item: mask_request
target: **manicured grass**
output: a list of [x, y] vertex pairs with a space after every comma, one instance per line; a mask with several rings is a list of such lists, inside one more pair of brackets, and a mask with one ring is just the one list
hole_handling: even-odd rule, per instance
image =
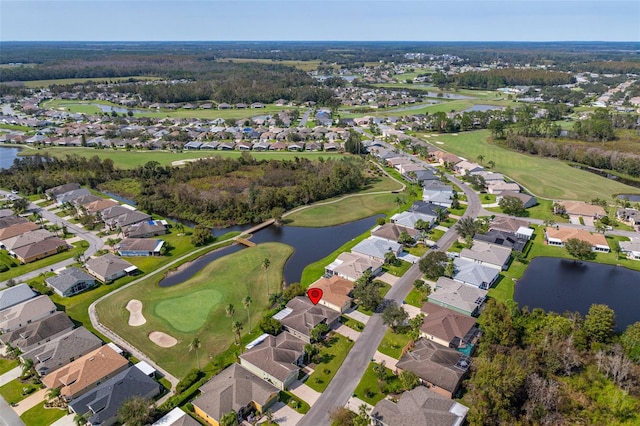
[[[7, 383], [0, 388], [0, 395], [8, 404], [15, 403], [21, 401], [39, 389], [39, 386], [29, 383], [21, 383], [17, 378]], [[33, 391], [26, 394], [22, 394], [25, 389], [29, 389]]]
[[18, 360], [14, 359], [0, 358], [0, 375], [1, 375], [11, 370], [17, 366], [18, 366]]
[[44, 408], [45, 402], [42, 402], [23, 413], [20, 417], [26, 426], [48, 426], [68, 414], [67, 410], [56, 408]]
[[408, 335], [399, 333], [397, 334], [392, 332], [391, 329], [388, 329], [378, 349], [378, 351], [393, 358], [398, 359], [401, 357], [403, 348], [408, 344], [411, 339]]
[[383, 271], [387, 272], [397, 277], [402, 277], [408, 270], [412, 265], [411, 263], [406, 261], [400, 260], [400, 264], [398, 266], [386, 264], [383, 267]]
[[405, 303], [416, 307], [421, 308], [426, 301], [426, 297], [423, 297], [423, 293], [420, 292], [414, 288], [409, 292], [409, 293], [405, 299]]
[[351, 318], [344, 315], [342, 315], [340, 319], [340, 322], [344, 325], [345, 325], [354, 330], [360, 332], [364, 330], [365, 326], [364, 324], [356, 320]]
[[448, 217], [444, 220], [439, 222], [439, 225], [445, 227], [449, 228], [453, 226], [456, 222], [456, 219], [449, 217]]
[[354, 342], [336, 333], [334, 333], [326, 339], [326, 346], [322, 347], [318, 356], [321, 362], [315, 366], [315, 372], [307, 379], [306, 384], [310, 387], [318, 392], [323, 392], [333, 378], [346, 357], [348, 353], [354, 344]]
[[[77, 147], [52, 147], [35, 150], [21, 151], [20, 155], [48, 154], [55, 157], [64, 157], [75, 154], [89, 158], [96, 156], [102, 159], [111, 158], [117, 168], [129, 169], [143, 165], [150, 161], [156, 161], [164, 166], [170, 165], [174, 161], [218, 156], [236, 158], [243, 154], [239, 151], [200, 151], [196, 150], [180, 152], [138, 150], [127, 151], [123, 149], [100, 149]], [[342, 158], [346, 154], [338, 153], [310, 152], [251, 152], [252, 156], [259, 160], [292, 160], [297, 157], [312, 159]]]
[[[256, 330], [258, 321], [268, 310], [265, 269], [261, 266], [265, 257], [270, 259], [271, 265], [268, 271], [268, 283], [273, 291], [282, 281], [282, 268], [293, 250], [288, 246], [277, 243], [266, 243], [245, 249], [212, 262], [192, 278], [176, 286], [159, 288], [157, 284], [161, 277], [155, 276], [115, 294], [98, 304], [97, 309], [100, 321], [145, 353], [170, 372], [180, 377], [196, 366], [196, 353], [188, 350], [189, 343], [196, 337], [200, 339], [202, 345], [199, 351], [201, 361], [222, 352], [232, 344], [231, 319], [224, 314], [227, 304], [233, 304], [235, 308], [234, 320], [243, 322], [244, 327], [243, 334], [248, 333], [247, 314], [241, 302], [248, 295], [252, 298], [251, 311], [252, 329]], [[137, 299], [143, 302], [142, 312], [148, 322], [138, 327], [128, 326], [129, 312], [124, 308], [130, 299]], [[152, 343], [147, 336], [151, 331], [162, 331], [178, 339], [178, 344], [171, 348], [161, 348]], [[189, 320], [198, 323], [189, 326]]]
[[445, 233], [446, 232], [438, 229], [432, 229], [430, 232], [429, 236], [428, 238], [433, 241], [435, 241], [437, 242]]
[[485, 193], [483, 194], [479, 194], [479, 197], [482, 204], [492, 204], [496, 202], [496, 195], [494, 194]]
[[452, 153], [473, 160], [480, 155], [484, 156], [485, 162], [494, 161], [496, 165], [495, 170], [508, 176], [522, 185], [530, 192], [539, 197], [554, 199], [569, 199], [587, 201], [597, 197], [609, 200], [612, 194], [619, 193], [640, 193], [637, 189], [603, 177], [581, 170], [572, 167], [562, 161], [524, 154], [509, 150], [488, 142], [489, 132], [488, 130], [461, 133], [457, 136], [449, 135], [442, 135], [429, 139], [430, 142], [441, 141], [445, 144], [435, 146]]
[[420, 257], [424, 255], [428, 249], [428, 247], [423, 244], [419, 243], [412, 247], [405, 248], [405, 251], [415, 256], [416, 256]]
[[[385, 398], [387, 394], [380, 391], [380, 387], [377, 376], [373, 369], [374, 366], [379, 364], [372, 362], [370, 362], [366, 370], [354, 392], [356, 397], [371, 405], [375, 406], [376, 403]], [[398, 382], [398, 378], [393, 373], [390, 369], [385, 367], [387, 372], [388, 384], [393, 387], [394, 382]], [[369, 391], [371, 396], [367, 396], [367, 391]]]
[[[67, 250], [45, 258], [26, 264], [11, 268], [7, 271], [0, 274], [0, 281], [5, 281], [36, 270], [42, 268], [47, 267], [61, 261], [71, 258], [80, 253], [84, 253], [89, 246], [87, 242], [83, 240], [72, 244], [73, 248]], [[18, 263], [18, 259], [14, 259], [14, 262]], [[6, 251], [3, 251], [6, 255]]]
[[467, 209], [467, 205], [465, 204], [460, 204], [459, 208], [455, 209], [452, 208], [448, 209], [449, 213], [453, 215], [460, 216], [462, 216], [465, 212]]
[[[544, 199], [538, 199], [539, 203], [535, 206], [531, 207], [526, 210], [526, 217], [529, 217], [542, 220], [552, 220], [557, 223], [568, 223], [570, 220], [559, 215], [554, 215], [552, 211], [552, 207], [553, 201]], [[490, 208], [486, 208], [486, 210], [499, 213], [502, 213], [502, 209], [499, 207], [492, 207]]]
[[306, 414], [310, 409], [309, 404], [288, 391], [280, 391], [280, 401], [284, 403], [298, 412], [302, 414]]

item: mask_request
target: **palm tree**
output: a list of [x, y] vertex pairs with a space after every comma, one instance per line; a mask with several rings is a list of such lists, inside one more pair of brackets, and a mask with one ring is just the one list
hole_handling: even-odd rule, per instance
[[30, 358], [28, 358], [23, 361], [21, 368], [22, 370], [22, 377], [26, 377], [31, 375], [34, 364], [33, 360]]
[[243, 300], [243, 305], [246, 310], [247, 310], [248, 320], [249, 329], [249, 333], [251, 333], [251, 329], [252, 329], [251, 325], [250, 314], [250, 306], [252, 302], [252, 298], [251, 300], [250, 296], [246, 296]]
[[80, 414], [76, 414], [73, 420], [76, 425], [77, 426], [85, 426], [87, 423], [87, 419], [85, 416], [85, 415]]
[[232, 332], [234, 333], [234, 337], [236, 345], [241, 345], [241, 331], [243, 327], [241, 322], [240, 321], [236, 321], [232, 323]]
[[231, 318], [232, 324], [234, 321], [235, 309], [233, 304], [230, 304], [226, 307], [225, 312], [226, 310], [226, 315]]
[[59, 398], [61, 394], [61, 392], [60, 388], [49, 388], [46, 393], [48, 401], [51, 401]]
[[483, 159], [484, 161], [484, 156], [481, 154], [480, 153], [477, 157], [478, 162], [482, 165]]
[[200, 369], [199, 358], [199, 349], [201, 346], [201, 342], [199, 338], [195, 337], [191, 342], [189, 345], [189, 350], [190, 352], [194, 350], [196, 351], [197, 359], [197, 363], [198, 369]]
[[268, 278], [268, 270], [270, 266], [270, 262], [269, 258], [265, 258], [262, 263], [262, 266], [265, 270], [265, 276], [267, 291], [267, 297], [268, 297], [270, 293], [269, 289]]
[[107, 245], [110, 246], [112, 253], [114, 250], [114, 248], [116, 244], [117, 244], [115, 239], [111, 238], [108, 238], [106, 242]]
[[493, 160], [489, 160], [488, 163], [487, 163], [490, 169], [494, 169], [495, 167], [495, 162]]

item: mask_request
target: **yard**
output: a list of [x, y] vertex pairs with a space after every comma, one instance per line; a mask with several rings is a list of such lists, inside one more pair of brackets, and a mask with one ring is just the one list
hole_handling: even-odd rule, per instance
[[20, 379], [15, 379], [0, 387], [0, 395], [9, 404], [13, 403], [17, 403], [21, 401], [27, 397], [31, 394], [39, 390], [40, 386], [30, 383], [32, 382], [23, 383], [18, 380]]
[[385, 264], [382, 268], [384, 272], [387, 272], [397, 277], [402, 277], [408, 270], [412, 265], [411, 263], [403, 260], [399, 260], [399, 264], [395, 265]]
[[[355, 396], [365, 402], [373, 406], [378, 402], [386, 397], [387, 393], [381, 392], [378, 378], [373, 367], [380, 364], [370, 362], [366, 370], [354, 392]], [[382, 385], [392, 388], [397, 388], [399, 385], [399, 380], [389, 368], [385, 368], [388, 377], [387, 382]]]
[[409, 304], [409, 305], [421, 308], [425, 302], [426, 297], [420, 292], [414, 288], [412, 288], [412, 289], [409, 293], [405, 299], [405, 303]]
[[[379, 280], [376, 281], [381, 284], [380, 285], [379, 292], [382, 298], [384, 298], [384, 297], [391, 288], [391, 286], [390, 285]], [[361, 304], [357, 307], [357, 311], [363, 313], [367, 315], [373, 315], [374, 312], [364, 308]]]
[[344, 315], [341, 315], [340, 322], [344, 325], [356, 331], [360, 332], [364, 330], [365, 326], [364, 324], [356, 320], [351, 318]]
[[402, 356], [402, 351], [404, 347], [408, 344], [411, 339], [408, 335], [400, 333], [397, 334], [392, 332], [391, 329], [388, 329], [385, 334], [381, 343], [378, 349], [378, 351], [393, 358], [398, 359]]
[[[217, 259], [187, 281], [175, 286], [158, 288], [159, 277], [152, 277], [113, 295], [98, 304], [97, 311], [101, 322], [140, 349], [173, 374], [180, 377], [196, 366], [196, 353], [188, 350], [189, 343], [196, 337], [202, 342], [199, 354], [201, 362], [226, 350], [234, 341], [231, 326], [232, 319], [225, 315], [226, 305], [233, 304], [235, 308], [234, 320], [241, 321], [244, 327], [243, 334], [248, 334], [247, 313], [241, 302], [248, 294], [252, 300], [250, 311], [253, 330], [268, 309], [267, 278], [261, 262], [268, 257], [272, 265], [267, 270], [270, 289], [275, 290], [282, 281], [282, 270], [285, 262], [292, 253], [291, 247], [277, 243], [264, 243]], [[129, 312], [124, 308], [132, 298], [142, 301], [142, 311], [147, 323], [137, 327], [128, 326]], [[154, 331], [162, 331], [179, 340], [174, 347], [162, 348], [150, 342], [148, 335]]]
[[67, 410], [55, 408], [45, 408], [45, 402], [42, 402], [23, 413], [20, 417], [26, 426], [48, 426], [68, 414]]
[[13, 359], [3, 358], [0, 357], [0, 375], [1, 375], [11, 370], [17, 366], [18, 366], [18, 361], [17, 359]]
[[306, 381], [307, 385], [318, 392], [323, 392], [329, 384], [342, 364], [348, 353], [353, 346], [354, 342], [343, 336], [333, 332], [326, 340], [326, 345], [321, 348], [318, 356], [321, 362], [314, 366], [315, 371]]

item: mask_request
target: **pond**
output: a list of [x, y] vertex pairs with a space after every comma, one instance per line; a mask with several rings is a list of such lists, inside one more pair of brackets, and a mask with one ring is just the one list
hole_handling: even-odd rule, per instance
[[617, 196], [617, 198], [623, 200], [625, 199], [633, 203], [638, 202], [640, 202], [640, 195], [634, 194], [621, 194]]
[[[287, 283], [299, 282], [303, 271], [306, 266], [327, 256], [347, 242], [360, 235], [375, 225], [376, 219], [384, 215], [378, 215], [345, 224], [329, 227], [315, 228], [284, 226], [270, 226], [255, 233], [250, 240], [256, 243], [275, 242], [286, 244], [294, 248], [294, 252], [285, 264], [284, 271], [284, 278]], [[202, 269], [209, 263], [217, 259], [240, 250], [245, 247], [235, 244], [200, 257], [184, 269], [160, 281], [159, 286], [164, 287], [175, 285], [185, 281], [190, 278]], [[231, 228], [217, 230], [221, 233], [231, 232]]]
[[18, 153], [19, 153], [21, 149], [16, 147], [4, 147], [0, 146], [0, 169], [8, 169], [13, 165], [14, 159], [18, 157]]
[[560, 313], [567, 311], [579, 311], [583, 316], [587, 313], [591, 304], [606, 304], [616, 312], [617, 331], [622, 331], [629, 325], [640, 320], [640, 311], [637, 304], [640, 299], [640, 273], [624, 267], [546, 257], [540, 257], [532, 260], [521, 279], [516, 283], [514, 299], [521, 307], [528, 306], [530, 310], [537, 308]]

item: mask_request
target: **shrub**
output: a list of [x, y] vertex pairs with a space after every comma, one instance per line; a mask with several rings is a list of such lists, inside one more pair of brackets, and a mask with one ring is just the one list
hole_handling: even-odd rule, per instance
[[180, 380], [176, 386], [176, 394], [180, 394], [194, 384], [202, 375], [202, 371], [197, 369], [193, 369], [181, 380]]

